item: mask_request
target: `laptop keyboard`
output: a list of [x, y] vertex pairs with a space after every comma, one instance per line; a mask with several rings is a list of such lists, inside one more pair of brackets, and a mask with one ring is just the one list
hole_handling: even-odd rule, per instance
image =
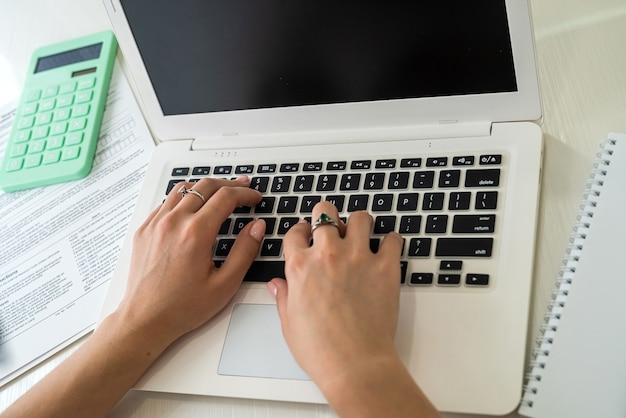
[[284, 277], [283, 238], [291, 226], [304, 219], [310, 222], [313, 206], [324, 199], [337, 206], [341, 218], [346, 222], [353, 211], [368, 210], [375, 219], [369, 247], [375, 252], [385, 234], [391, 231], [399, 232], [405, 240], [401, 261], [402, 275], [400, 279], [403, 285], [424, 288], [485, 288], [493, 285], [495, 267], [494, 258], [497, 218], [500, 211], [498, 195], [504, 168], [503, 154], [479, 154], [405, 158], [356, 159], [352, 160], [271, 162], [209, 166], [175, 166], [164, 192], [169, 193], [180, 181], [197, 181], [204, 177], [231, 177], [248, 174], [251, 178], [251, 187], [263, 193], [263, 200], [255, 207], [239, 207], [222, 225], [214, 251], [215, 263], [219, 266], [228, 254], [238, 234], [249, 221], [260, 218], [266, 221], [266, 235], [258, 256], [244, 279], [248, 281], [268, 281], [274, 277]]

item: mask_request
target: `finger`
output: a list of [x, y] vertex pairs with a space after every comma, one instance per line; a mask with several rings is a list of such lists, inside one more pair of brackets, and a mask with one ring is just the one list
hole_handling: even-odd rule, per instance
[[345, 239], [350, 240], [351, 244], [356, 246], [369, 248], [369, 240], [371, 237], [373, 222], [373, 218], [367, 211], [359, 211], [351, 214], [347, 226], [346, 225]]
[[[188, 212], [197, 212], [221, 187], [236, 187], [249, 186], [249, 178], [245, 175], [234, 180], [230, 180], [214, 178], [204, 178], [195, 183], [185, 183], [176, 190], [180, 196], [181, 187], [185, 187], [187, 192], [183, 197], [176, 207]], [[188, 191], [190, 189], [200, 194], [199, 195]]]
[[219, 269], [216, 280], [228, 285], [233, 291], [238, 287], [259, 251], [265, 232], [265, 223], [262, 219], [248, 223], [238, 236], [224, 263]]
[[324, 215], [329, 217], [336, 222], [336, 225], [320, 225], [312, 232], [314, 242], [318, 242], [324, 245], [328, 244], [329, 242], [338, 238], [342, 237], [345, 231], [345, 224], [339, 219], [339, 215], [336, 206], [326, 200], [321, 202], [317, 203], [313, 209], [312, 216], [313, 221], [312, 226], [315, 227], [315, 222], [319, 221]]
[[229, 215], [239, 206], [254, 206], [260, 202], [262, 198], [261, 192], [245, 187], [220, 187], [207, 201], [198, 211], [196, 215], [200, 217], [199, 221], [207, 227], [207, 233], [212, 236], [216, 236], [222, 224]]
[[166, 198], [162, 204], [164, 211], [170, 211], [180, 203], [183, 196], [179, 192], [181, 187], [190, 188], [192, 187], [194, 183], [186, 182], [178, 182], [172, 189], [168, 194]]
[[379, 248], [378, 253], [385, 257], [390, 257], [399, 258], [401, 257], [404, 244], [404, 240], [401, 235], [395, 232], [389, 232], [384, 238]]
[[303, 220], [301, 220], [287, 231], [283, 240], [283, 245], [284, 247], [283, 252], [286, 260], [296, 249], [304, 249], [310, 247], [311, 233], [311, 227], [309, 223]]
[[286, 280], [281, 278], [273, 278], [268, 284], [268, 289], [273, 296], [275, 297], [276, 301], [278, 314], [280, 319], [284, 335], [284, 329], [288, 329], [287, 325], [288, 321], [287, 309], [288, 289], [288, 284]]

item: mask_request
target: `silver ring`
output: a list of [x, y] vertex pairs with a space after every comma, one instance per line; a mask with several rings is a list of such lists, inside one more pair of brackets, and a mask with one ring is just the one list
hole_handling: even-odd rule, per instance
[[318, 227], [323, 226], [330, 225], [336, 227], [339, 231], [339, 226], [337, 222], [332, 218], [326, 214], [325, 213], [321, 213], [317, 220], [314, 222], [311, 228], [311, 233], [317, 229]]
[[179, 188], [178, 193], [183, 197], [187, 195], [188, 194], [192, 194], [200, 198], [203, 202], [203, 203], [207, 203], [204, 197], [199, 191], [192, 189], [188, 189], [183, 185]]

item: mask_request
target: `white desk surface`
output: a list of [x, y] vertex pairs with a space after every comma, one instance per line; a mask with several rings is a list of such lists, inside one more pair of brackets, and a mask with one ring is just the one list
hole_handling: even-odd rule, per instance
[[[626, 132], [626, 2], [622, 0], [532, 0], [538, 67], [544, 110], [543, 128], [545, 148], [533, 296], [529, 335], [530, 346], [535, 339], [549, 300], [590, 167], [598, 144], [610, 132]], [[32, 0], [26, 1], [0, 0], [0, 105], [18, 96], [32, 50], [36, 47], [111, 27], [100, 0]], [[130, 392], [112, 413], [111, 417], [282, 417], [323, 417], [334, 415], [324, 406], [135, 392]], [[0, 412], [74, 350], [73, 346], [0, 389]]]

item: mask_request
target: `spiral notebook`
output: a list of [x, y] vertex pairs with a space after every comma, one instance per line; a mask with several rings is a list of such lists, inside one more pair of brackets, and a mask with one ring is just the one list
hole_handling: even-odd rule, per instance
[[584, 194], [580, 212], [566, 254], [552, 305], [547, 315], [519, 411], [523, 415], [535, 418], [626, 417], [626, 186], [626, 134], [610, 134], [608, 139], [602, 142]]

